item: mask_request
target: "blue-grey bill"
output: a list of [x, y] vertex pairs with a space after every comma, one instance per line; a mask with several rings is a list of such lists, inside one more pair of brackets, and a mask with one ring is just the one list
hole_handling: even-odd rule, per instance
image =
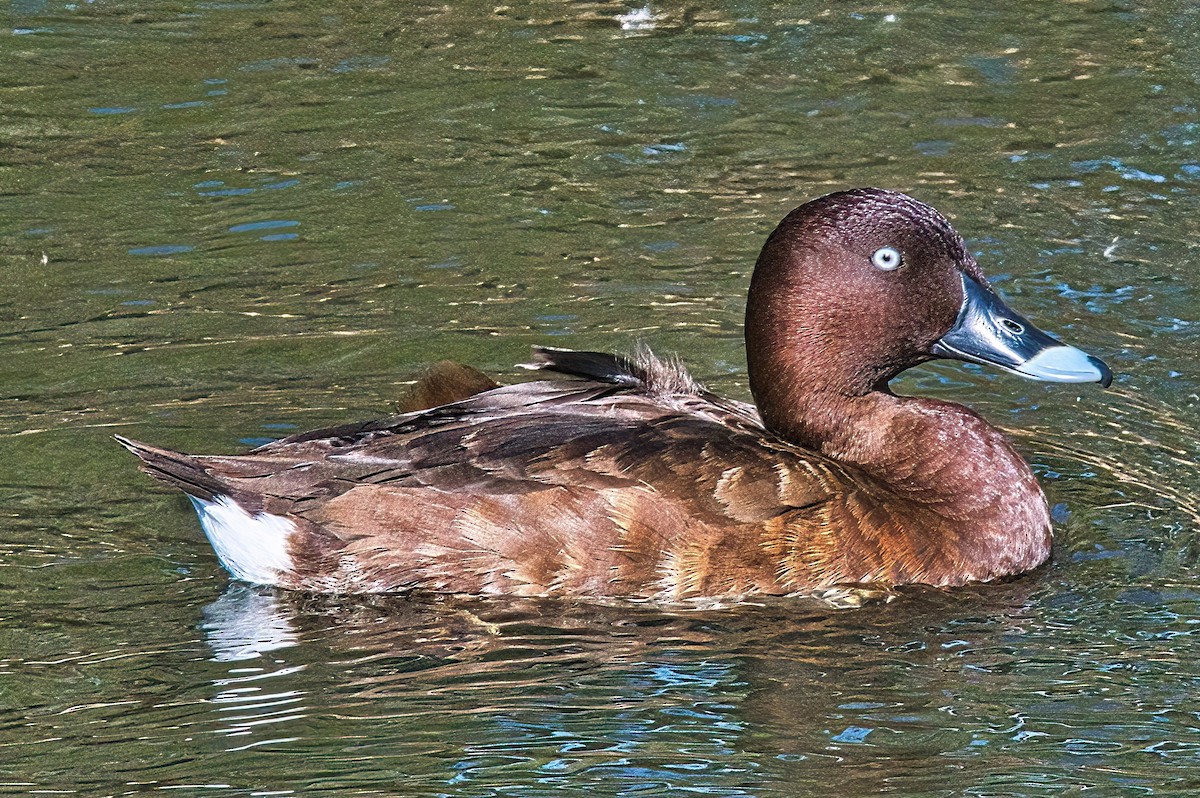
[[1112, 373], [1103, 361], [1076, 348], [1064, 344], [1048, 335], [1006, 305], [994, 291], [965, 274], [962, 278], [964, 299], [954, 326], [931, 347], [932, 353], [939, 356], [995, 366], [1031, 379], [1068, 383], [1097, 382], [1106, 387], [1111, 383]]
[[1098, 382], [1107, 387], [1111, 382], [1111, 372], [1103, 361], [1072, 346], [1061, 345], [1042, 350], [1032, 358], [1012, 370], [1017, 373], [1030, 378], [1054, 382], [1077, 383]]

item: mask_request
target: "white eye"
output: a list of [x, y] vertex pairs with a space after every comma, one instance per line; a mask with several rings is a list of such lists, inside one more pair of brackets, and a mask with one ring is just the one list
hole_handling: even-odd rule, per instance
[[889, 271], [897, 270], [902, 264], [902, 257], [898, 250], [892, 247], [884, 247], [875, 251], [871, 258], [873, 265], [880, 270]]

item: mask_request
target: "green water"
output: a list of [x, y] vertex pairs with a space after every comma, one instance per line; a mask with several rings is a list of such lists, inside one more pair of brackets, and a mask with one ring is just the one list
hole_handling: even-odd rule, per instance
[[[367, 795], [1083, 796], [1193, 795], [1200, 786], [1200, 572], [1196, 242], [1200, 239], [1200, 15], [1185, 3], [968, 3], [690, 4], [552, 3], [376, 3], [9, 0], [0, 32], [0, 786], [4, 794]], [[622, 350], [638, 339], [679, 354], [715, 390], [746, 398], [740, 324], [748, 272], [764, 236], [790, 207], [821, 193], [858, 184], [904, 189], [950, 214], [995, 282], [1021, 312], [1111, 363], [1114, 387], [1040, 385], [955, 363], [913, 371], [900, 388], [969, 403], [1009, 430], [1042, 476], [1058, 521], [1054, 564], [1013, 582], [949, 592], [907, 590], [894, 602], [845, 612], [795, 601], [691, 613], [569, 603], [314, 599], [229, 584], [183, 499], [137, 473], [112, 432], [194, 451], [227, 453], [290, 431], [386, 414], [410, 373], [447, 356], [514, 380], [531, 343]]]

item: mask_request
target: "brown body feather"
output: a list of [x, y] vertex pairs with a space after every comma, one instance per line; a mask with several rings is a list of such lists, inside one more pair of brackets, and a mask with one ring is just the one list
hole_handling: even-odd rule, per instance
[[[1009, 572], [1004, 563], [978, 563], [979, 541], [957, 537], [953, 520], [939, 513], [937, 497], [903, 498], [871, 476], [766, 433], [749, 407], [702, 392], [664, 393], [654, 386], [580, 382], [533, 382], [492, 390], [453, 404], [365, 425], [305, 433], [235, 457], [178, 455], [129, 442], [150, 473], [195, 495], [195, 485], [219, 486], [244, 509], [288, 518], [298, 528], [290, 543], [295, 570], [278, 578], [282, 586], [326, 592], [373, 592], [418, 589], [459, 593], [578, 594], [666, 599], [803, 592], [835, 584], [869, 582], [954, 584]], [[674, 370], [658, 362], [662, 375]]]

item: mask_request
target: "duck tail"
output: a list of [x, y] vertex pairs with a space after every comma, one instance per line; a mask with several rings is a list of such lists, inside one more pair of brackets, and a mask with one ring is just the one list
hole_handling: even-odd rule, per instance
[[214, 476], [193, 456], [153, 446], [118, 435], [113, 435], [117, 441], [141, 460], [140, 469], [153, 477], [182, 491], [190, 497], [207, 501], [215, 501], [218, 497], [229, 494], [229, 488]]
[[237, 579], [257, 584], [285, 586], [295, 566], [291, 553], [291, 541], [299, 528], [292, 518], [251, 509], [245, 494], [240, 502], [231, 487], [212, 474], [197, 457], [149, 445], [117, 435], [116, 440], [141, 460], [141, 469], [151, 476], [183, 491], [194, 506], [202, 527], [222, 565]]

